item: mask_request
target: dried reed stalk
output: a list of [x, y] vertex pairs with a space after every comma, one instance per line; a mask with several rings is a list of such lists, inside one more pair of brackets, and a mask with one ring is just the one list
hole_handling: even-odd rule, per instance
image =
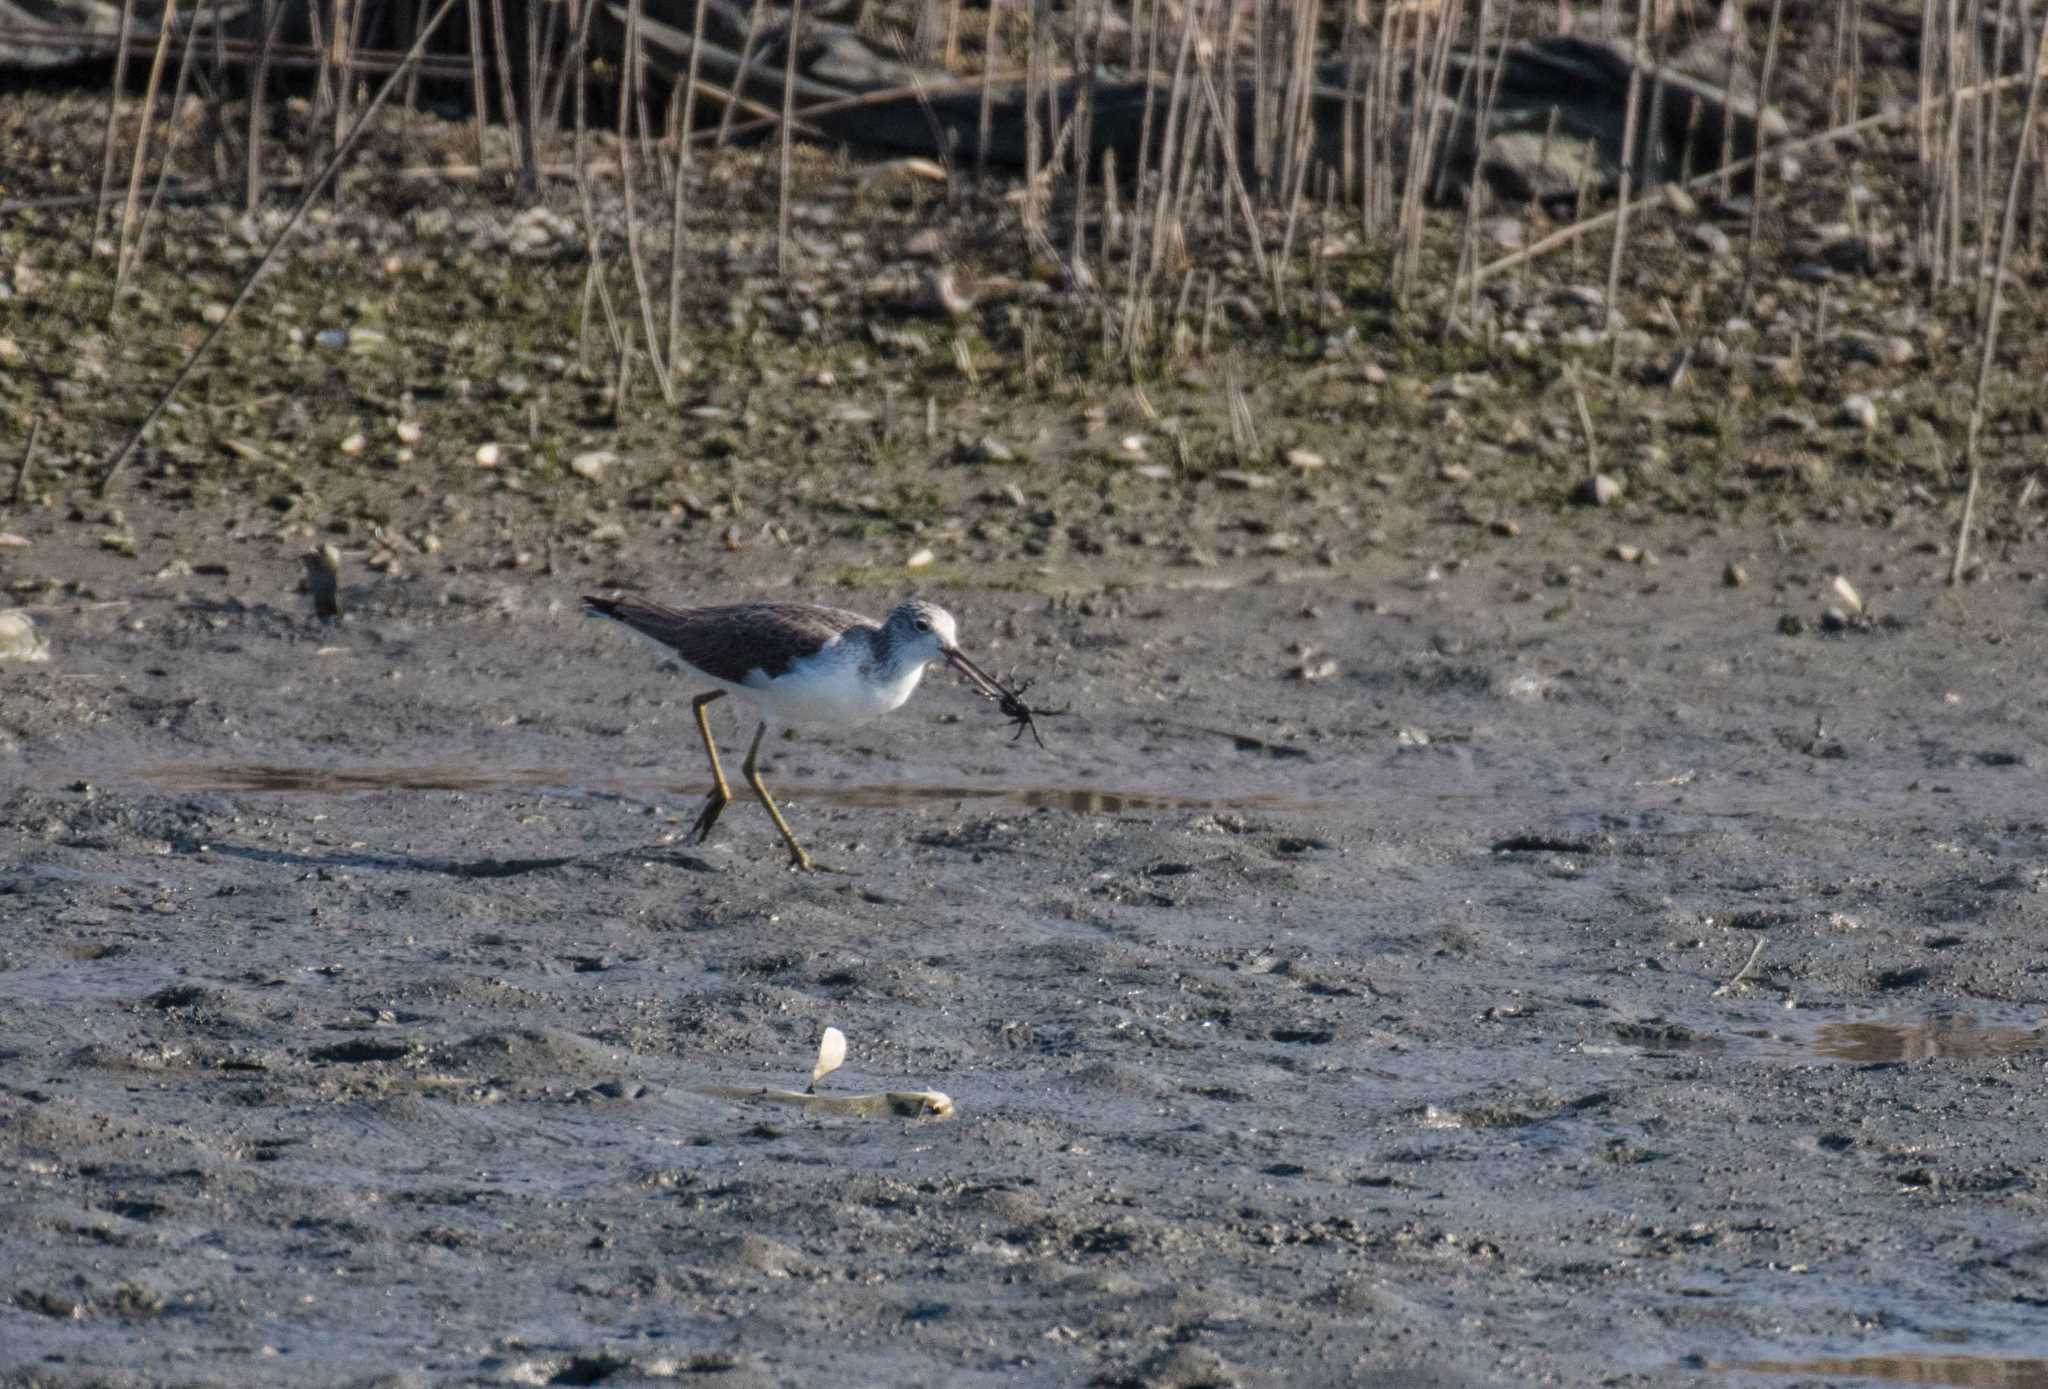
[[158, 39], [145, 92], [139, 132], [132, 155], [128, 188], [122, 214], [110, 312], [116, 312], [129, 268], [133, 236], [138, 215], [143, 174], [156, 101], [176, 19], [177, 0], [168, 0], [160, 22]]
[[790, 203], [795, 95], [801, 0], [791, 0], [785, 40], [784, 83], [778, 165], [777, 231], [777, 274], [786, 281], [792, 276], [792, 263], [790, 252]]
[[681, 374], [681, 291], [683, 282], [682, 257], [686, 231], [685, 212], [687, 191], [691, 169], [690, 150], [694, 123], [705, 6], [699, 5], [695, 7], [690, 55], [680, 101], [671, 219], [671, 235], [668, 289], [668, 371], [671, 379]]
[[622, 65], [616, 154], [620, 175], [628, 259], [641, 312], [641, 324], [647, 355], [666, 406], [676, 405], [676, 393], [656, 329], [654, 299], [640, 247], [639, 224], [635, 194], [635, 172], [630, 163], [629, 124], [634, 114], [642, 109], [635, 99], [637, 89], [644, 81], [644, 51], [640, 24], [643, 0], [628, 0], [627, 31]]
[[92, 246], [104, 233], [108, 204], [112, 191], [117, 129], [119, 125], [120, 99], [125, 86], [135, 0], [123, 0], [107, 114], [103, 130], [101, 170], [91, 235], [86, 254], [92, 255]]
[[1773, 0], [1756, 102], [1757, 116], [1755, 128], [1756, 157], [1752, 164], [1750, 218], [1746, 245], [1744, 278], [1739, 300], [1742, 310], [1746, 311], [1752, 301], [1757, 270], [1763, 206], [1765, 201], [1767, 161], [1769, 151], [1767, 123], [1763, 117], [1769, 106], [1769, 97], [1778, 53], [1784, 0]]
[[412, 62], [416, 62], [434, 33], [458, 0], [442, 0], [430, 21], [424, 26], [408, 53], [406, 63], [394, 70], [364, 109], [340, 146], [315, 178], [310, 181], [289, 217], [247, 275], [225, 313], [189, 355], [172, 380], [106, 466], [95, 486], [96, 494], [104, 496], [130, 456], [243, 307], [284, 244], [362, 136], [373, 116], [384, 104]]
[[1614, 230], [1603, 306], [1606, 330], [1611, 336], [1610, 375], [1619, 376], [1621, 345], [1619, 302], [1621, 272], [1626, 246], [1630, 198], [1634, 181], [1643, 67], [1646, 60], [1651, 0], [1638, 0], [1637, 14], [1624, 112], [1620, 174], [1615, 211]]
[[[2028, 89], [2006, 189], [1989, 305], [1980, 339], [1979, 359], [1965, 449], [1968, 478], [1949, 577], [1951, 586], [1960, 583], [1965, 573], [1977, 498], [1981, 488], [1982, 460], [1979, 445], [1987, 395], [2005, 296], [2004, 289], [2017, 219], [2017, 209], [2028, 162], [2027, 157], [2039, 107], [2044, 44], [2048, 44], [2048, 25], [2036, 36], [2027, 69]], [[2026, 0], [2020, 0], [2021, 33], [2028, 32], [2032, 22]]]

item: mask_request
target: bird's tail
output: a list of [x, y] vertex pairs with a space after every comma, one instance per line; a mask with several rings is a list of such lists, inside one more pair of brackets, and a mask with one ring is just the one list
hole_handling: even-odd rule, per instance
[[617, 600], [591, 595], [584, 595], [580, 601], [585, 614], [620, 621], [620, 605]]

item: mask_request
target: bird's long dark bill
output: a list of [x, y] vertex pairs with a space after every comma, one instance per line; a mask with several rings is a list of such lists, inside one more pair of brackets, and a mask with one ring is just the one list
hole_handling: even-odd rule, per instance
[[956, 648], [945, 652], [945, 659], [972, 682], [987, 697], [999, 699], [1014, 699], [1014, 695], [995, 681]]

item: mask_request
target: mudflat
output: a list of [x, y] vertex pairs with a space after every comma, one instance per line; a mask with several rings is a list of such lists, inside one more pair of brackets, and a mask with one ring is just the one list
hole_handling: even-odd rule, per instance
[[[1602, 557], [1604, 517], [1563, 514], [1440, 564], [1425, 527], [1337, 566], [1102, 567], [1066, 594], [888, 576], [811, 595], [871, 610], [916, 587], [954, 609], [967, 651], [1070, 709], [1040, 753], [944, 670], [882, 723], [770, 744], [770, 780], [826, 874], [793, 874], [765, 814], [743, 797], [705, 846], [683, 842], [705, 784], [685, 682], [574, 603], [603, 574], [416, 566], [399, 575], [344, 572], [345, 621], [314, 618], [285, 543], [250, 537], [217, 572], [158, 576], [53, 514], [28, 517], [21, 554], [73, 585], [29, 604], [50, 659], [0, 664], [0, 903], [7, 1024], [0, 1048], [1, 1366], [14, 1383], [1694, 1383], [1893, 1380], [1960, 1384], [2041, 1373], [2044, 876], [2036, 585], [1943, 586], [1944, 559], [1915, 535], [1805, 526], [1790, 547], [1638, 526], [1628, 558]], [[823, 1028], [843, 1029], [851, 1056], [822, 1092], [944, 1091], [951, 1120], [821, 1117], [728, 1092], [803, 1085]], [[626, 541], [657, 597], [788, 594], [760, 552], [703, 552], [681, 574]]]

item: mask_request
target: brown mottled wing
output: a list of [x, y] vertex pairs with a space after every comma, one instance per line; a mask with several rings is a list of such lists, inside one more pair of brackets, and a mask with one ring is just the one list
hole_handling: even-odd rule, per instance
[[782, 675], [796, 661], [850, 628], [877, 626], [867, 617], [842, 610], [811, 604], [772, 603], [686, 608], [674, 608], [631, 597], [609, 598], [586, 596], [582, 601], [586, 612], [616, 621], [669, 649], [684, 663], [719, 680], [740, 686], [755, 669], [772, 678]]

